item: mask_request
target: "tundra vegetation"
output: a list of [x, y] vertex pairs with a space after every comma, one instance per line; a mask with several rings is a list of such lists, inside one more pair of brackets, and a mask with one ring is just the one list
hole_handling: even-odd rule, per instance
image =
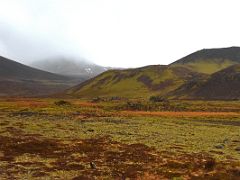
[[117, 97], [105, 99], [100, 97], [92, 100], [64, 99], [6, 98], [0, 99], [0, 179], [122, 179], [240, 179], [240, 101], [202, 101], [166, 100], [161, 97], [152, 97], [148, 100], [129, 100]]

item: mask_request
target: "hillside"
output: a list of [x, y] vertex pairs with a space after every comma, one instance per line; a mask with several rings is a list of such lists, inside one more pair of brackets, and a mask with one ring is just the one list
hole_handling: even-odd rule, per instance
[[203, 99], [210, 100], [208, 99], [214, 100], [212, 99], [231, 100], [240, 99], [240, 64], [238, 65], [234, 65], [213, 74], [208, 78], [205, 79], [201, 81], [191, 81], [183, 85], [175, 91], [171, 93], [173, 94], [178, 98], [197, 99]]
[[79, 61], [66, 59], [67, 58], [54, 58], [56, 59], [43, 60], [39, 61], [35, 61], [30, 65], [32, 66], [42, 70], [58, 74], [70, 76], [75, 76], [80, 77], [84, 79], [88, 79], [97, 75], [109, 69], [89, 62], [84, 60]]
[[79, 85], [67, 90], [66, 94], [71, 96], [83, 98], [91, 98], [100, 96], [107, 97], [111, 97], [115, 96], [131, 98], [147, 98], [153, 95], [158, 95], [170, 98], [185, 99], [236, 99], [240, 97], [239, 90], [239, 74], [238, 69], [240, 62], [240, 47], [229, 47], [231, 48], [213, 49], [205, 49], [191, 54], [169, 65], [165, 66], [158, 65], [142, 67], [142, 68], [122, 70], [111, 70], [104, 73]]
[[205, 99], [240, 99], [240, 65], [234, 65], [230, 67], [218, 72], [213, 74], [196, 92], [195, 95], [197, 97], [199, 96], [204, 98]]
[[203, 76], [204, 74], [196, 73], [186, 68], [182, 67], [172, 67], [166, 66], [156, 65], [154, 66], [149, 66], [141, 68], [124, 70], [111, 70], [104, 73], [75, 87], [68, 90], [66, 94], [73, 96], [88, 98], [91, 98], [99, 96], [115, 96], [133, 98], [144, 98], [148, 97], [152, 95], [164, 95], [169, 92], [177, 88], [186, 82], [191, 79], [197, 79]]
[[68, 78], [63, 76], [51, 73], [33, 68], [30, 67], [6, 58], [2, 57], [0, 57], [0, 78], [9, 79], [13, 79], [11, 78], [18, 79], [39, 80], [51, 80], [49, 79], [58, 80], [67, 80]]
[[68, 88], [73, 85], [81, 82], [81, 80], [77, 80], [73, 78], [63, 76], [47, 72], [30, 67], [8, 59], [0, 56], [0, 96], [34, 96], [45, 95], [54, 93], [62, 91]]
[[230, 47], [228, 48], [208, 49], [204, 49], [193, 53], [185, 57], [184, 57], [177, 61], [171, 64], [171, 66], [182, 66], [187, 67], [194, 71], [202, 73], [211, 74], [221, 70], [230, 66], [236, 64], [240, 63], [240, 47]]

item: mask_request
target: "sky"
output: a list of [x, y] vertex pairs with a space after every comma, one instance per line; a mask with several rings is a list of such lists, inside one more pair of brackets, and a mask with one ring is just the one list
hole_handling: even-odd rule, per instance
[[195, 51], [205, 48], [216, 48], [234, 46], [240, 46], [240, 25], [239, 21], [240, 13], [240, 0], [128, 0], [36, 0], [0, 0], [0, 55], [10, 58], [23, 63], [28, 64], [36, 60], [64, 57], [81, 61], [83, 59], [90, 61], [103, 66], [120, 67], [138, 67], [153, 64], [168, 64]]

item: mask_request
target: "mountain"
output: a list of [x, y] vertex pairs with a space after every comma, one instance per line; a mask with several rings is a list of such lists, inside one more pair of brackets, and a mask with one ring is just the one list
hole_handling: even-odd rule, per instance
[[81, 80], [63, 76], [36, 69], [19, 63], [0, 56], [0, 96], [34, 96], [45, 95], [59, 92], [64, 90], [76, 84], [81, 82]]
[[110, 70], [101, 74], [100, 75], [85, 82], [79, 85], [68, 90], [66, 94], [78, 97], [91, 98], [99, 96], [107, 97], [111, 96], [115, 96], [133, 98], [145, 98], [151, 95], [163, 95], [171, 91], [176, 89], [191, 79], [197, 79], [205, 75], [203, 74], [194, 72], [186, 68], [182, 67], [172, 67], [160, 65], [154, 65], [135, 69], [117, 70]]
[[240, 84], [239, 79], [240, 49], [239, 47], [229, 47], [231, 48], [211, 49], [206, 49], [195, 52], [169, 65], [163, 66], [162, 65], [148, 66], [134, 69], [118, 70], [110, 70], [101, 74], [96, 77], [67, 90], [65, 94], [72, 96], [81, 98], [106, 97], [111, 97], [116, 96], [130, 98], [148, 98], [153, 95], [163, 96], [172, 99], [237, 99], [240, 97], [238, 89]]
[[81, 77], [85, 79], [88, 79], [97, 75], [109, 69], [89, 62], [84, 60], [79, 61], [66, 59], [67, 58], [52, 58], [54, 59], [44, 60], [35, 61], [30, 65], [32, 66], [39, 69], [50, 72], [58, 74], [70, 76], [74, 76]]
[[190, 81], [185, 84], [184, 84], [177, 89], [173, 92], [171, 92], [171, 94], [178, 98], [183, 99], [203, 99], [214, 100], [212, 99], [231, 100], [240, 99], [240, 64], [236, 65], [234, 65], [217, 72], [211, 75], [210, 77], [196, 81]]
[[231, 47], [227, 48], [209, 49], [204, 49], [193, 53], [185, 57], [184, 57], [177, 61], [171, 64], [173, 66], [182, 66], [187, 67], [194, 71], [202, 73], [211, 74], [228, 67], [232, 65], [240, 63], [240, 47]]

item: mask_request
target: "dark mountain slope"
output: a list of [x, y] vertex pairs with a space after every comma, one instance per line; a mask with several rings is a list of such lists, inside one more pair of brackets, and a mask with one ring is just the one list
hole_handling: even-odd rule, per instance
[[5, 78], [24, 79], [31, 79], [38, 80], [36, 79], [43, 80], [68, 80], [69, 78], [67, 77], [51, 73], [33, 68], [30, 67], [14, 61], [7, 59], [3, 57], [0, 57], [0, 78]]
[[186, 83], [170, 94], [174, 95], [179, 98], [196, 99], [202, 99], [211, 100], [215, 99], [222, 100], [229, 100], [240, 99], [240, 65], [234, 65], [232, 66], [227, 68], [213, 74], [209, 77], [201, 80], [195, 81], [190, 81]]
[[82, 82], [73, 78], [63, 76], [47, 72], [30, 67], [2, 57], [0, 57], [0, 96], [38, 96], [50, 94], [60, 92], [76, 84]]
[[216, 73], [215, 73], [199, 88], [198, 89], [195, 94], [195, 97], [202, 97], [205, 99], [240, 99], [240, 65], [234, 65], [230, 67]]
[[239, 64], [240, 62], [240, 47], [230, 47], [228, 48], [208, 49], [204, 49], [191, 54], [185, 57], [184, 57], [177, 61], [171, 64], [171, 66], [177, 66], [182, 65], [191, 69], [198, 72], [204, 73], [211, 74], [235, 64]]

